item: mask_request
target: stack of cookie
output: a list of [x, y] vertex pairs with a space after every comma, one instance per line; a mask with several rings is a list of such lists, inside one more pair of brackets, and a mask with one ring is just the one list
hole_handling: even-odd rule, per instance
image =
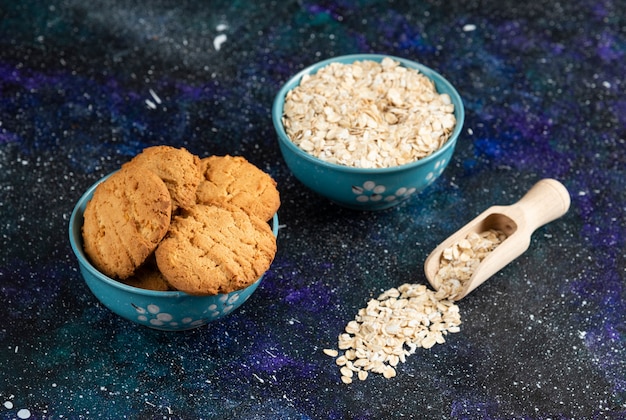
[[275, 180], [242, 157], [224, 156], [212, 156], [201, 159], [184, 149], [167, 146], [155, 146], [144, 150], [98, 186], [84, 211], [83, 238], [85, 252], [95, 267], [107, 276], [136, 287], [160, 291], [178, 290], [195, 295], [213, 295], [242, 289], [253, 283], [270, 267], [276, 252], [276, 239], [268, 223], [281, 205]]

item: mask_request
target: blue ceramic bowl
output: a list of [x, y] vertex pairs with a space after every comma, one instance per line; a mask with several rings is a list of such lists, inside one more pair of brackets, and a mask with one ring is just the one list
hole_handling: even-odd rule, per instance
[[[290, 79], [280, 90], [274, 100], [272, 110], [272, 120], [277, 133], [281, 152], [287, 165], [296, 178], [308, 188], [338, 204], [348, 208], [359, 210], [382, 210], [398, 204], [414, 194], [420, 192], [439, 177], [450, 161], [464, 122], [464, 107], [460, 96], [454, 87], [438, 73], [423, 65], [403, 58], [374, 54], [358, 54], [338, 57], [319, 62], [301, 71]], [[411, 163], [394, 167], [369, 169], [352, 167], [326, 162], [304, 151], [290, 140], [282, 124], [284, 102], [286, 94], [298, 85], [305, 74], [313, 74], [319, 69], [333, 62], [348, 64], [356, 61], [369, 60], [379, 62], [381, 61], [388, 56], [408, 68], [416, 69], [433, 81], [438, 92], [448, 94], [454, 106], [456, 125], [447, 142], [438, 150], [430, 156]]]
[[[160, 330], [179, 331], [195, 328], [226, 316], [244, 303], [257, 288], [262, 280], [263, 276], [247, 288], [227, 294], [221, 294], [213, 296], [196, 296], [178, 291], [153, 291], [132, 287], [117, 281], [101, 273], [91, 264], [84, 251], [81, 231], [83, 223], [83, 214], [87, 203], [91, 198], [97, 185], [108, 177], [104, 177], [86, 191], [74, 208], [69, 222], [69, 237], [72, 249], [78, 260], [80, 272], [90, 290], [101, 303], [117, 315], [144, 326]], [[278, 233], [278, 217], [275, 213], [272, 222], [272, 230], [276, 237]]]

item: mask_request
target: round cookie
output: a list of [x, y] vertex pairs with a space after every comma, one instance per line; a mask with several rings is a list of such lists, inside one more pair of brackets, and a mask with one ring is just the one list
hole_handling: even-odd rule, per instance
[[146, 169], [128, 170], [122, 169], [112, 175], [96, 187], [92, 199], [87, 203], [84, 213], [84, 221], [82, 231], [84, 249], [94, 266], [103, 273], [112, 278], [124, 279], [132, 275], [135, 271], [155, 249], [168, 230], [171, 218], [171, 199], [167, 188], [162, 180], [154, 173]]
[[180, 208], [188, 208], [196, 204], [196, 190], [202, 178], [199, 158], [183, 148], [175, 148], [170, 146], [162, 145], [149, 147], [145, 149], [131, 160], [123, 165], [123, 167], [135, 167], [140, 166], [151, 170], [157, 174], [163, 181], [166, 185], [170, 193], [172, 200], [173, 210]]
[[203, 178], [197, 189], [197, 202], [203, 204], [211, 204], [216, 205], [231, 204], [240, 208], [250, 214], [254, 214], [266, 221], [270, 220], [280, 206], [280, 197], [274, 179], [241, 156], [227, 156], [210, 156], [201, 160]]
[[233, 206], [222, 207], [221, 206], [200, 205], [186, 210], [173, 218], [168, 234], [160, 243], [155, 253], [159, 269], [173, 288], [195, 295], [213, 295], [242, 289], [253, 283], [270, 267], [276, 252], [276, 239], [267, 222], [253, 215], [249, 215], [242, 210]]
[[168, 291], [173, 290], [167, 282], [167, 281], [160, 271], [159, 271], [154, 258], [149, 258], [149, 261], [137, 269], [133, 275], [121, 281], [125, 284], [138, 288], [156, 291]]

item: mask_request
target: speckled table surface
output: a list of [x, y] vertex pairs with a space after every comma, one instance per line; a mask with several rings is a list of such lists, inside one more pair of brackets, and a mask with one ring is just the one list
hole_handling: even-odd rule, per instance
[[[626, 106], [624, 64], [626, 53], [626, 11], [622, 0], [588, 0], [541, 3], [510, 1], [461, 2], [427, 1], [227, 1], [199, 2], [151, 1], [1, 0], [0, 7], [0, 327], [0, 418], [293, 418], [297, 419], [382, 418], [624, 418], [626, 414]], [[160, 144], [184, 147], [199, 155], [240, 154], [276, 178], [281, 194], [279, 252], [258, 291], [237, 312], [205, 327], [181, 333], [159, 332], [124, 321], [99, 304], [82, 281], [67, 239], [68, 220], [75, 202], [87, 187], [147, 146]], [[453, 160], [437, 183], [393, 210], [363, 214], [343, 209], [311, 193], [291, 176], [279, 152], [269, 115], [274, 94], [290, 75], [322, 58], [357, 52], [384, 53], [413, 59], [438, 70], [457, 87], [466, 105], [466, 121]], [[411, 355], [391, 380], [378, 375], [345, 386], [336, 367], [321, 349], [336, 346], [338, 334], [372, 296], [405, 282], [425, 283], [422, 262], [439, 241], [490, 205], [516, 202], [530, 186], [543, 177], [557, 178], [569, 189], [573, 203], [567, 215], [536, 231], [528, 251], [461, 302], [461, 332], [448, 336], [446, 343]]]

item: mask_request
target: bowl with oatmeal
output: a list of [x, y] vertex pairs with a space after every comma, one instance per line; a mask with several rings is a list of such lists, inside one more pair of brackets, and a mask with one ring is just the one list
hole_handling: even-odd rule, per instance
[[304, 185], [315, 192], [344, 207], [366, 211], [387, 209], [400, 203], [423, 190], [438, 178], [451, 160], [464, 120], [464, 109], [462, 99], [453, 85], [437, 72], [419, 63], [404, 58], [375, 54], [357, 54], [337, 57], [319, 62], [301, 71], [286, 82], [276, 95], [272, 109], [272, 119], [284, 160], [295, 177]]

